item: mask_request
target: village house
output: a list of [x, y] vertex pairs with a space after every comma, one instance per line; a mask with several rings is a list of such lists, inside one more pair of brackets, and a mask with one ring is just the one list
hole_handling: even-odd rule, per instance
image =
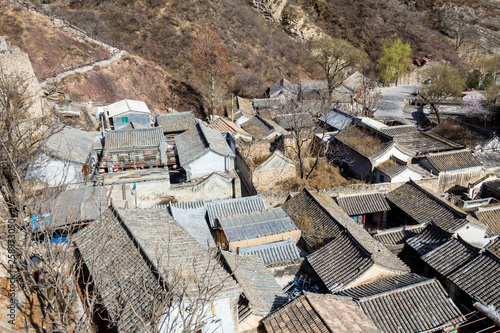
[[[220, 225], [219, 220], [220, 217], [224, 217], [267, 210], [267, 208], [264, 199], [258, 195], [232, 199], [212, 201], [207, 203], [207, 213], [210, 226], [214, 229], [219, 229]], [[222, 243], [219, 239], [217, 242]]]
[[238, 305], [240, 331], [243, 332], [255, 331], [261, 319], [285, 304], [288, 300], [287, 296], [268, 270], [263, 262], [260, 258], [249, 255], [240, 255], [232, 253], [226, 251], [222, 251], [222, 256], [230, 271], [243, 291], [243, 294]]
[[103, 173], [106, 169], [110, 172], [115, 172], [119, 170], [156, 167], [161, 167], [167, 164], [166, 143], [162, 128], [156, 127], [157, 128], [137, 129], [105, 132], [105, 142], [100, 164], [100, 172]]
[[236, 110], [234, 111], [231, 110], [231, 121], [240, 126], [247, 121], [256, 115], [252, 102], [248, 99], [236, 96]]
[[382, 183], [386, 182], [391, 183], [399, 183], [406, 182], [410, 180], [416, 181], [424, 179], [430, 179], [438, 177], [432, 174], [418, 165], [414, 164], [410, 164], [409, 162], [404, 162], [398, 159], [393, 156], [391, 158], [375, 167], [373, 172], [372, 183]]
[[44, 181], [50, 186], [59, 186], [67, 184], [80, 184], [85, 182], [94, 172], [98, 158], [97, 153], [101, 148], [101, 144], [98, 132], [88, 132], [67, 126], [57, 126], [53, 128], [52, 134], [43, 142], [42, 148], [45, 154], [40, 158], [41, 169], [36, 177]]
[[496, 205], [489, 207], [482, 207], [478, 208], [478, 210], [474, 212], [475, 217], [482, 223], [487, 226], [486, 237], [500, 236], [500, 205], [496, 204]]
[[446, 232], [452, 234], [458, 234], [465, 240], [473, 244], [483, 244], [487, 227], [458, 208], [453, 206], [434, 195], [412, 181], [409, 181], [403, 185], [387, 193], [386, 197], [391, 206], [391, 211], [390, 220], [391, 226], [396, 226], [418, 224], [434, 224]]
[[301, 232], [290, 216], [281, 208], [273, 208], [266, 210], [227, 216], [218, 216], [218, 222], [220, 226], [216, 231], [218, 243], [223, 247], [230, 250], [235, 249], [266, 244], [285, 240], [291, 238], [296, 244], [301, 236]]
[[335, 198], [336, 202], [342, 209], [345, 212], [356, 222], [362, 225], [366, 230], [371, 231], [381, 229], [385, 229], [387, 222], [387, 216], [386, 212], [390, 210], [389, 205], [385, 198], [384, 194], [377, 192], [363, 192], [365, 193], [353, 194], [341, 194]]
[[279, 98], [282, 96], [288, 100], [297, 100], [299, 92], [299, 89], [297, 85], [291, 82], [285, 78], [283, 78], [277, 82], [273, 83], [266, 94], [268, 98]]
[[377, 281], [335, 293], [337, 295], [347, 297], [355, 302], [375, 324], [381, 332], [388, 333], [400, 332], [404, 333], [429, 332], [440, 330], [448, 331], [464, 323], [465, 319], [456, 304], [451, 301], [442, 285], [436, 279], [429, 279], [413, 273], [397, 276]]
[[297, 110], [293, 113], [281, 114], [276, 116], [275, 121], [281, 127], [288, 131], [306, 129], [314, 127], [314, 121], [312, 115], [308, 112], [299, 112], [302, 110]]
[[256, 115], [242, 125], [242, 128], [251, 135], [254, 139], [259, 140], [266, 140], [271, 141], [287, 133], [287, 131], [277, 124], [271, 120], [265, 119], [259, 115]]
[[363, 312], [353, 300], [340, 296], [305, 292], [305, 293], [289, 302], [262, 320], [266, 333], [310, 332], [351, 333], [351, 332], [366, 333], [376, 333], [380, 332], [373, 322]]
[[269, 191], [276, 188], [279, 185], [296, 176], [296, 166], [294, 160], [286, 156], [280, 150], [275, 150], [271, 155], [259, 164], [249, 170], [251, 175], [249, 178], [251, 179], [253, 184], [257, 191]]
[[223, 118], [219, 118], [207, 125], [210, 128], [216, 130], [222, 133], [230, 133], [232, 137], [236, 140], [240, 139], [244, 141], [249, 142], [253, 140], [253, 138], [250, 134], [230, 120]]
[[215, 258], [191, 236], [163, 209], [134, 209], [118, 210], [110, 208], [96, 221], [76, 234], [74, 239], [79, 253], [94, 283], [95, 290], [99, 293], [105, 311], [105, 320], [118, 332], [149, 332], [158, 324], [158, 332], [163, 333], [184, 331], [183, 322], [178, 320], [179, 312], [190, 311], [197, 311], [197, 325], [212, 332], [234, 332], [238, 330], [238, 317], [237, 304], [242, 290]]
[[417, 225], [411, 225], [382, 230], [378, 230], [375, 234], [372, 234], [372, 237], [381, 243], [391, 251], [397, 255], [401, 254], [405, 248], [406, 243], [407, 239], [411, 238], [415, 236], [421, 232], [425, 228], [426, 224], [419, 224]]
[[184, 170], [188, 181], [211, 174], [215, 172], [229, 172], [234, 170], [234, 161], [235, 155], [223, 136], [219, 131], [209, 128], [201, 123], [197, 123], [187, 131], [181, 134], [175, 136], [176, 146], [180, 165]]
[[156, 120], [156, 126], [161, 127], [167, 139], [177, 134], [180, 134], [192, 128], [196, 123], [196, 119], [194, 113], [190, 111], [182, 112], [162, 114], [157, 115]]
[[327, 81], [301, 81], [300, 84], [299, 99], [302, 101], [307, 100], [311, 100], [324, 99], [328, 98], [329, 93], [328, 89], [328, 85]]
[[440, 192], [444, 192], [455, 186], [461, 186], [466, 187], [468, 184], [480, 179], [483, 174], [482, 164], [476, 159], [470, 150], [455, 150], [450, 152], [438, 153], [431, 153], [418, 160], [420, 165], [431, 172], [431, 173], [439, 176], [437, 190]]
[[409, 268], [398, 258], [381, 244], [375, 240], [355, 222], [330, 198], [304, 189], [304, 190], [290, 198], [283, 204], [283, 208], [287, 211], [302, 231], [302, 236], [307, 250], [312, 253], [307, 256], [307, 260], [326, 286], [332, 292], [348, 288], [386, 277], [404, 274], [409, 272]]
[[351, 125], [356, 118], [350, 114], [347, 113], [336, 108], [334, 108], [324, 115], [319, 117], [319, 121], [322, 122], [325, 127], [330, 131], [338, 131], [342, 130]]
[[412, 156], [400, 147], [392, 138], [374, 129], [358, 123], [346, 128], [334, 135], [333, 148], [342, 152], [342, 162], [357, 178], [371, 180], [373, 177], [374, 168], [390, 159], [394, 157], [402, 161], [408, 161]]
[[98, 108], [101, 115], [106, 123], [105, 127], [114, 130], [118, 130], [126, 128], [150, 128], [152, 124], [151, 113], [149, 109], [145, 103], [141, 101], [131, 100], [126, 99], [109, 105]]

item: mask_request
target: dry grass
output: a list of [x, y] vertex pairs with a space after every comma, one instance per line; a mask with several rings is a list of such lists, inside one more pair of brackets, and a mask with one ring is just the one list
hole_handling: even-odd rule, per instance
[[378, 135], [373, 135], [365, 128], [361, 129], [353, 126], [346, 130], [340, 132], [336, 137], [346, 144], [360, 153], [366, 156], [370, 156], [374, 154], [379, 151], [382, 147], [382, 142]]
[[[330, 164], [326, 158], [320, 158], [318, 165], [309, 178], [310, 179], [301, 179], [299, 175], [295, 177], [282, 182], [277, 185], [276, 190], [278, 192], [286, 191], [287, 192], [291, 191], [293, 192], [298, 191], [305, 187], [311, 190], [320, 190], [324, 189], [350, 185], [350, 184], [361, 183], [361, 181], [353, 179], [346, 179], [341, 174], [339, 168]], [[306, 160], [305, 175], [307, 175], [311, 169], [314, 163], [314, 159], [311, 158]]]
[[457, 142], [461, 143], [469, 147], [474, 147], [481, 143], [484, 139], [483, 137], [474, 132], [470, 130], [464, 125], [455, 122], [451, 120], [445, 119], [443, 122], [435, 126], [431, 131], [435, 133], [451, 140]]

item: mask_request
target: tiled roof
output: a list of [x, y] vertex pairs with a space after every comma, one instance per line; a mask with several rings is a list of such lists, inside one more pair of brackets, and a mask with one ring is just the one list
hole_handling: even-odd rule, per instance
[[314, 80], [312, 81], [301, 81], [300, 84], [300, 90], [303, 94], [303, 92], [316, 91], [321, 91], [328, 90], [328, 85], [327, 81]]
[[222, 251], [223, 257], [230, 268], [232, 273], [243, 290], [244, 294], [248, 300], [253, 313], [261, 316], [265, 316], [277, 309], [287, 302], [288, 298], [283, 291], [260, 258], [247, 255], [237, 255], [226, 251]]
[[451, 141], [434, 133], [415, 131], [417, 132], [411, 132], [394, 136], [394, 141], [400, 145], [401, 147], [415, 155], [419, 155], [434, 152], [446, 151], [460, 148], [464, 148], [464, 146], [458, 143]]
[[436, 154], [431, 154], [426, 157], [431, 166], [439, 172], [456, 170], [477, 167], [482, 167], [481, 163], [474, 157], [471, 151], [467, 150], [460, 150], [451, 152]]
[[254, 99], [252, 100], [253, 106], [256, 109], [279, 109], [283, 107], [283, 100], [279, 98], [267, 98], [265, 99]]
[[445, 231], [433, 223], [429, 223], [422, 231], [415, 236], [407, 239], [407, 244], [421, 255], [423, 255], [429, 252], [438, 247], [447, 241], [451, 236], [451, 234]]
[[169, 210], [175, 220], [203, 247], [215, 247], [215, 243], [206, 219], [206, 207], [195, 208], [191, 209], [186, 209], [178, 208], [172, 205], [169, 208]]
[[107, 117], [115, 117], [127, 112], [142, 113], [150, 114], [150, 111], [147, 106], [143, 101], [131, 100], [125, 99], [103, 107]]
[[[207, 275], [210, 279], [201, 281], [209, 289], [212, 297], [216, 299], [239, 295], [240, 289], [220, 264], [219, 260], [213, 257], [211, 252], [202, 246], [163, 209], [118, 209], [117, 212], [125, 227], [134, 239], [145, 255], [158, 271], [167, 284], [173, 282], [178, 287], [183, 289], [184, 298], [193, 300], [200, 295], [200, 276]], [[185, 277], [180, 281], [176, 280], [179, 275]]]
[[[435, 331], [456, 326], [465, 321], [456, 305], [449, 299], [447, 294], [444, 289], [438, 281], [433, 279], [425, 280], [421, 281], [420, 278], [415, 277], [415, 283], [407, 285], [403, 283], [401, 285], [394, 285], [392, 289], [375, 294], [372, 292], [379, 288], [383, 290], [386, 288], [378, 286], [372, 288], [371, 284], [360, 286], [355, 288], [363, 288], [367, 291], [364, 297], [357, 296], [355, 300], [365, 313], [375, 324], [382, 332], [389, 333], [401, 332], [402, 333], [411, 333], [427, 331]], [[387, 287], [390, 283], [385, 282]]]
[[311, 246], [316, 247], [338, 236], [342, 236], [344, 229], [351, 235], [357, 245], [366, 251], [371, 255], [371, 259], [379, 266], [391, 270], [397, 274], [409, 271], [409, 268], [396, 256], [380, 243], [372, 238], [367, 231], [362, 228], [354, 221], [330, 198], [314, 192], [304, 190], [283, 204], [283, 206], [297, 224], [302, 231], [302, 235], [307, 234], [309, 235], [307, 239], [303, 236], [305, 240], [314, 241]]
[[433, 268], [440, 274], [446, 277], [464, 264], [472, 260], [478, 253], [478, 249], [471, 246], [459, 238], [452, 238], [440, 246], [422, 256], [421, 259]]
[[161, 127], [165, 133], [174, 133], [183, 132], [188, 130], [193, 127], [196, 123], [196, 119], [193, 113], [189, 111], [190, 112], [182, 112], [166, 114], [159, 114], [156, 119], [157, 125]]
[[210, 151], [223, 156], [229, 156], [234, 157], [234, 154], [220, 132], [209, 128], [199, 123], [198, 123], [187, 131], [181, 134], [176, 135], [175, 138], [176, 145], [181, 166], [185, 165], [203, 156]]
[[242, 123], [242, 128], [244, 129], [254, 137], [257, 139], [264, 139], [274, 132], [276, 131], [270, 121], [266, 120], [258, 115], [257, 115], [252, 118], [243, 124]]
[[240, 248], [239, 252], [241, 256], [245, 254], [261, 258], [266, 265], [278, 265], [283, 262], [283, 264], [298, 260], [305, 257], [302, 250], [298, 248], [296, 244], [290, 239], [273, 243], [244, 248]]
[[418, 131], [417, 126], [413, 125], [402, 125], [398, 126], [389, 126], [378, 129], [383, 133], [392, 137], [396, 136], [397, 135], [410, 133]]
[[198, 201], [182, 202], [174, 203], [170, 203], [169, 205], [176, 208], [181, 209], [192, 209], [205, 208], [206, 210], [206, 205], [205, 201], [200, 201], [202, 200]]
[[44, 213], [53, 213], [43, 220], [51, 228], [57, 228], [75, 223], [92, 221], [98, 218], [108, 207], [109, 201], [107, 197], [105, 188], [101, 186], [92, 186], [66, 190], [59, 194], [55, 200], [42, 207]]
[[105, 150], [115, 150], [132, 148], [151, 147], [159, 147], [160, 143], [164, 143], [165, 139], [162, 128], [149, 128], [147, 129], [137, 129], [127, 130], [109, 131], [105, 133]]
[[322, 121], [330, 126], [335, 128], [338, 130], [342, 130], [352, 124], [354, 117], [351, 115], [335, 108], [331, 110], [331, 111], [324, 115], [319, 118], [320, 121]]
[[498, 237], [488, 243], [486, 247], [489, 251], [495, 255], [500, 258], [500, 237]]
[[221, 216], [218, 218], [219, 223], [223, 229], [226, 237], [229, 242], [236, 242], [285, 233], [292, 231], [299, 230], [297, 226], [283, 208], [273, 208], [268, 210], [245, 213], [225, 217]]
[[319, 204], [308, 190], [303, 190], [292, 198], [284, 203], [282, 206], [290, 215], [295, 222], [302, 231], [302, 237], [309, 246], [313, 248], [322, 246], [333, 238], [341, 233], [342, 229], [341, 225], [330, 215], [326, 209]]
[[328, 244], [324, 246], [307, 257], [307, 259], [315, 271], [331, 292], [344, 288], [348, 285], [356, 280], [374, 264], [370, 254], [364, 249], [345, 231], [331, 240]]
[[350, 216], [366, 214], [391, 210], [383, 194], [379, 192], [374, 193], [366, 193], [347, 195], [343, 195], [336, 198], [337, 202], [342, 209]]
[[500, 235], [500, 207], [497, 207], [493, 209], [480, 209], [474, 213], [479, 221], [483, 223], [488, 227], [486, 235], [487, 237], [491, 237], [496, 235]]
[[279, 125], [285, 129], [289, 130], [293, 129], [298, 130], [313, 127], [314, 125], [313, 119], [311, 114], [306, 112], [297, 112], [295, 113], [291, 113], [287, 114], [277, 115], [275, 120]]
[[346, 128], [335, 135], [335, 139], [341, 142], [345, 145], [368, 159], [376, 157], [393, 145], [392, 139], [384, 134], [370, 127], [359, 124]]
[[250, 134], [233, 122], [229, 120], [222, 118], [218, 118], [218, 119], [208, 125], [209, 128], [216, 130], [220, 132], [230, 132], [232, 133], [237, 132], [249, 135]]
[[355, 302], [338, 296], [317, 294], [309, 293], [305, 293], [282, 307], [267, 317], [262, 320], [266, 330], [269, 333], [295, 333], [302, 332], [306, 333], [321, 332], [344, 333], [377, 333], [379, 331], [373, 323], [359, 308]]
[[241, 110], [244, 116], [250, 118], [255, 115], [255, 112], [250, 100], [248, 99], [237, 96], [236, 99], [237, 99], [237, 103], [239, 110]]
[[377, 169], [384, 174], [392, 178], [396, 176], [402, 172], [408, 167], [407, 164], [408, 163], [404, 163], [397, 161], [392, 160], [394, 159], [390, 159], [378, 165], [377, 165], [376, 169]]
[[498, 310], [500, 307], [500, 258], [487, 249], [486, 251], [480, 254], [470, 261], [466, 263], [449, 275], [448, 278], [461, 289], [474, 299], [486, 305], [492, 305]]
[[365, 297], [369, 297], [383, 293], [391, 292], [399, 289], [403, 288], [425, 281], [430, 280], [427, 278], [414, 273], [402, 275], [379, 280], [378, 281], [339, 291], [334, 294], [347, 297], [358, 300]]
[[298, 85], [295, 84], [289, 81], [286, 78], [282, 78], [282, 79], [277, 82], [276, 82], [271, 85], [269, 95], [272, 97], [276, 96], [282, 93], [283, 93], [289, 98], [297, 98], [298, 92]]
[[253, 212], [262, 211], [267, 209], [265, 203], [264, 199], [258, 195], [253, 196], [231, 199], [213, 201], [207, 203], [207, 211], [210, 224], [213, 229], [219, 226], [217, 219], [220, 217], [230, 216]]
[[[450, 139], [463, 144], [470, 148], [474, 149], [479, 144], [483, 145], [496, 135], [492, 132], [456, 119], [448, 117], [444, 119], [441, 123], [435, 126], [431, 131], [442, 135]], [[452, 130], [450, 132], [450, 126]]]
[[424, 229], [425, 225], [421, 224], [418, 225], [408, 226], [389, 229], [378, 231], [376, 234], [372, 235], [375, 239], [383, 244], [387, 247], [390, 247], [404, 244], [408, 238], [410, 238], [418, 234]]
[[148, 332], [152, 329], [147, 322], [143, 323], [137, 315], [142, 315], [144, 319], [152, 316], [154, 299], [160, 299], [162, 291], [157, 279], [152, 272], [150, 265], [148, 265], [112, 210], [107, 210], [98, 220], [76, 234], [73, 238], [92, 277], [94, 284], [111, 319], [116, 325], [118, 332]]
[[67, 126], [55, 127], [53, 133], [43, 144], [43, 148], [46, 153], [63, 161], [76, 162], [82, 164], [86, 162], [89, 154], [92, 150], [97, 132], [87, 132]]
[[467, 223], [466, 218], [467, 214], [462, 212], [441, 200], [411, 181], [410, 181], [386, 194], [386, 198], [392, 203], [403, 211], [419, 223], [429, 223], [433, 221], [442, 228], [452, 233]]

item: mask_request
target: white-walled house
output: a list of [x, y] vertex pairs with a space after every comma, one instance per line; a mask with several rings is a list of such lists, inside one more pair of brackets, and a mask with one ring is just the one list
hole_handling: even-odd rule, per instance
[[206, 176], [214, 172], [229, 171], [234, 170], [234, 161], [235, 155], [225, 140], [223, 134], [217, 131], [198, 123], [189, 130], [176, 136], [175, 139], [179, 161], [181, 166], [185, 171], [187, 180], [191, 180], [200, 177]]

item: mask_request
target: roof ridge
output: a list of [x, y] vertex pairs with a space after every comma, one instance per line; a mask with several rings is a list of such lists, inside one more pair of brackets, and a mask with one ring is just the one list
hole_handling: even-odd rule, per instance
[[[437, 282], [438, 281], [434, 278], [428, 278], [421, 276], [426, 279], [415, 283], [399, 287], [386, 291], [372, 295], [364, 297], [354, 298], [357, 300], [362, 302], [385, 296], [392, 294], [396, 292], [400, 292], [415, 288], [421, 286]], [[383, 280], [379, 280], [377, 281], [381, 281]]]
[[454, 148], [460, 147], [465, 148], [465, 146], [452, 140], [446, 138], [436, 133], [432, 133], [432, 134], [426, 131], [420, 131], [422, 134], [429, 137], [437, 140], [450, 146]]
[[393, 228], [378, 231], [373, 235], [381, 235], [393, 233], [407, 230], [411, 230], [420, 228], [424, 228], [426, 224], [422, 223], [415, 225], [411, 225]]

